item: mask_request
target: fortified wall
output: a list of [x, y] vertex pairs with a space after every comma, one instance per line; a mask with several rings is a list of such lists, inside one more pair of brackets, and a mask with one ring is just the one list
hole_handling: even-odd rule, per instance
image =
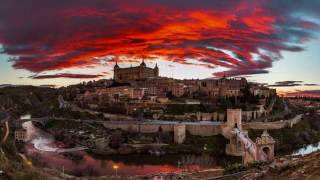
[[[180, 115], [169, 115], [161, 113], [157, 114], [154, 114], [153, 118], [156, 119], [160, 119], [160, 117], [168, 119], [169, 118], [170, 118], [183, 121], [187, 119], [195, 119], [198, 121], [215, 121], [224, 122], [227, 120], [228, 112], [212, 112], [208, 113], [202, 112], [195, 112], [193, 113], [187, 113]], [[263, 105], [257, 105], [255, 110], [242, 111], [241, 114], [243, 123], [244, 122], [250, 122], [254, 120], [267, 115], [269, 113], [264, 109]]]
[[103, 123], [104, 127], [108, 128], [109, 129], [120, 129], [126, 131], [138, 133], [158, 133], [161, 128], [162, 132], [173, 132], [175, 127], [181, 125], [181, 124], [185, 125], [186, 132], [187, 132], [192, 135], [201, 136], [212, 136], [216, 135], [221, 134], [221, 123], [211, 124], [203, 123], [205, 124], [197, 123], [189, 123], [167, 122], [155, 122], [157, 121], [151, 122], [127, 121], [128, 122], [120, 121], [122, 122], [116, 121], [109, 121]]

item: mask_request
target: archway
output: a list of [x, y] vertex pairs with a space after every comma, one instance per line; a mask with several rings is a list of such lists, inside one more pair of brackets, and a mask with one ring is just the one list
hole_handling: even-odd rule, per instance
[[271, 154], [271, 149], [270, 148], [266, 146], [267, 147], [263, 147], [262, 150], [267, 156], [267, 160], [271, 160], [272, 159]]

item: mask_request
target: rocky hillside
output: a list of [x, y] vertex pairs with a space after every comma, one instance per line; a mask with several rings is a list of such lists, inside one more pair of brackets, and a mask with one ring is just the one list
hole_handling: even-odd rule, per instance
[[269, 165], [263, 167], [258, 171], [253, 173], [249, 173], [243, 176], [241, 179], [246, 180], [272, 180], [276, 179], [287, 180], [320, 180], [320, 152], [316, 152], [311, 154], [304, 157], [288, 158], [279, 158], [275, 161]]
[[22, 86], [20, 87], [10, 87], [0, 88], [0, 107], [4, 107], [10, 113], [18, 116], [25, 113], [32, 113], [33, 116], [38, 116], [47, 115], [50, 111], [58, 106], [58, 100], [57, 102], [58, 92], [56, 89], [50, 88], [41, 87], [27, 86]]

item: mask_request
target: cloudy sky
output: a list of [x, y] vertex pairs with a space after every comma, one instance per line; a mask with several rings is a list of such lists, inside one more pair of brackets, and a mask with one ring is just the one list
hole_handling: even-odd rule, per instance
[[186, 1], [174, 0], [72, 0], [65, 1], [47, 0], [20, 1], [16, 0], [0, 0], [0, 84], [31, 84], [35, 85], [52, 84], [60, 86], [96, 79], [111, 78], [113, 73], [112, 68], [116, 59], [122, 67], [138, 65], [143, 57], [149, 66], [153, 66], [158, 63], [161, 75], [179, 78], [203, 78], [227, 76], [244, 76], [255, 82], [266, 83], [282, 92], [286, 92], [320, 94], [320, 1], [310, 0], [234, 0], [190, 0]]

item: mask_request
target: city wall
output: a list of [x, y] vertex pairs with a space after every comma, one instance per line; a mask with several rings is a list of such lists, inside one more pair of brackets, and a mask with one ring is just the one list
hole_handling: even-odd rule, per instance
[[[154, 114], [154, 119], [160, 119], [162, 116], [162, 118], [179, 120], [183, 121], [187, 119], [188, 120], [207, 121], [218, 121], [222, 122], [226, 121], [227, 115], [227, 113], [225, 112], [216, 112], [208, 113], [200, 112], [197, 112], [193, 113], [186, 113], [182, 115], [178, 115], [158, 114]], [[246, 111], [242, 111], [242, 120], [245, 122], [249, 122], [264, 116], [268, 113], [263, 109], [257, 109], [259, 110]]]
[[280, 129], [284, 128], [288, 126], [288, 123], [284, 121], [282, 122], [257, 122], [243, 123], [242, 127], [244, 128], [242, 129], [262, 129], [260, 130], [269, 129]]
[[[173, 132], [175, 126], [179, 125], [178, 123], [158, 122], [150, 122], [126, 121], [128, 122], [120, 121], [122, 122], [116, 121], [107, 121], [102, 124], [109, 129], [120, 129], [126, 131], [138, 133], [156, 133], [160, 131], [165, 132]], [[212, 136], [224, 133], [221, 131], [225, 128], [226, 124], [224, 123], [212, 125], [197, 123], [189, 124], [191, 123], [181, 123], [186, 125], [186, 130], [189, 134], [199, 136]], [[298, 115], [290, 120], [279, 121], [273, 122], [252, 122], [242, 123], [242, 129], [260, 129], [262, 130], [267, 129], [280, 129], [290, 127], [296, 123], [300, 122], [302, 115]]]
[[273, 122], [253, 122], [243, 123], [243, 125], [242, 125], [244, 129], [280, 129], [288, 127], [291, 127], [296, 124], [300, 122], [302, 117], [302, 115], [296, 115], [295, 117], [289, 120], [284, 120]]
[[[161, 126], [162, 133], [163, 132], [173, 132], [174, 130], [174, 126], [179, 125], [177, 124], [173, 124], [167, 123], [169, 124], [151, 123], [147, 123], [147, 124], [139, 122], [129, 122], [123, 123], [108, 121], [110, 122], [105, 122], [103, 123], [104, 127], [108, 128], [109, 129], [120, 129], [126, 131], [140, 133], [155, 133], [159, 132]], [[212, 136], [216, 135], [221, 134], [221, 126], [219, 125], [212, 125], [192, 124], [186, 124], [186, 130], [189, 134], [199, 136]]]

